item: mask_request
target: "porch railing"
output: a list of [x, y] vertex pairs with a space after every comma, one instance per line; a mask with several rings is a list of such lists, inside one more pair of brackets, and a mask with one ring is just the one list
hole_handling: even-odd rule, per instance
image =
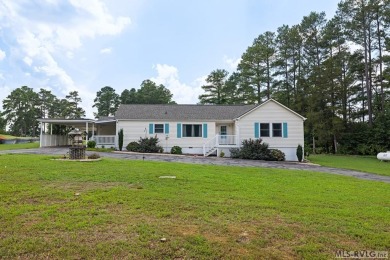
[[97, 146], [101, 146], [102, 145], [107, 146], [111, 146], [115, 147], [116, 143], [116, 136], [114, 135], [96, 135], [91, 138], [91, 139], [95, 141]]
[[232, 145], [234, 146], [238, 144], [237, 141], [237, 136], [235, 135], [217, 135], [217, 146], [227, 146]]
[[216, 150], [216, 148], [227, 147], [238, 147], [239, 143], [238, 136], [236, 135], [217, 135], [211, 139], [203, 145], [203, 155], [206, 156], [210, 155], [210, 154]]

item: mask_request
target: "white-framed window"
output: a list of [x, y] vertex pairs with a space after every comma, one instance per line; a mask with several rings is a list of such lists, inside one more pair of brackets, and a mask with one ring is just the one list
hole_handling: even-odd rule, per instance
[[268, 123], [260, 123], [260, 137], [270, 137], [270, 124]]
[[154, 124], [154, 133], [164, 133], [164, 124]]
[[182, 136], [185, 137], [202, 137], [202, 124], [183, 124], [182, 129]]
[[283, 132], [282, 123], [272, 123], [272, 137], [283, 137]]

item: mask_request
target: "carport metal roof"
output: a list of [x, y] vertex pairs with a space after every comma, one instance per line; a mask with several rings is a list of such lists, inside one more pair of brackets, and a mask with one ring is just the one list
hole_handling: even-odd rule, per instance
[[78, 127], [82, 127], [86, 126], [87, 123], [95, 123], [95, 120], [93, 119], [61, 119], [45, 118], [41, 118], [36, 121], [43, 123], [47, 123], [60, 125], [64, 125]]

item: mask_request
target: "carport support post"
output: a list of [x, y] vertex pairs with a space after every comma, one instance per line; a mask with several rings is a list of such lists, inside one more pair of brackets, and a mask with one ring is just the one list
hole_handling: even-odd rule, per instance
[[86, 122], [86, 142], [85, 146], [87, 147], [88, 139], [88, 122]]
[[42, 146], [42, 139], [43, 137], [42, 138], [43, 133], [43, 129], [42, 128], [43, 124], [44, 123], [40, 122], [40, 149]]

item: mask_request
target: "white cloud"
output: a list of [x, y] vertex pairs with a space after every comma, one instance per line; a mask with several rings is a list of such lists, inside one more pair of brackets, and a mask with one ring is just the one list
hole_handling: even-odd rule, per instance
[[173, 100], [180, 104], [191, 104], [198, 103], [198, 96], [204, 92], [201, 87], [204, 83], [205, 76], [196, 80], [190, 85], [180, 82], [178, 73], [178, 69], [176, 67], [164, 64], [158, 64], [155, 66], [153, 66], [157, 71], [158, 76], [150, 79], [158, 84], [162, 84], [170, 90], [173, 95]]
[[110, 54], [112, 52], [112, 48], [104, 48], [100, 50], [100, 53], [103, 54]]
[[67, 50], [66, 55], [69, 59], [73, 59], [74, 57], [74, 53], [72, 51], [68, 51]]
[[5, 60], [6, 54], [3, 50], [1, 50], [0, 48], [0, 60], [1, 62], [4, 58]]
[[[90, 110], [92, 104], [92, 98], [95, 94], [90, 91], [85, 87], [75, 82], [71, 74], [63, 68], [59, 62], [58, 57], [65, 56], [71, 60], [74, 56], [74, 52], [83, 45], [83, 40], [87, 39], [94, 39], [95, 37], [120, 34], [131, 22], [130, 17], [114, 17], [106, 7], [103, 0], [67, 0], [69, 1], [50, 0], [38, 1], [39, 7], [35, 10], [30, 10], [31, 6], [28, 1], [2, 0], [0, 4], [0, 22], [2, 30], [6, 29], [11, 35], [7, 36], [15, 39], [16, 45], [12, 46], [17, 57], [30, 67], [35, 73], [53, 86], [54, 92], [57, 95], [56, 91], [66, 95], [70, 91], [77, 90], [83, 100], [84, 108]], [[59, 5], [68, 5], [66, 16], [66, 19], [57, 19], [36, 14], [44, 10], [50, 14], [52, 10], [56, 11]], [[5, 59], [5, 53], [0, 50], [0, 60]], [[112, 51], [107, 48], [102, 50], [104, 54]], [[87, 116], [92, 116], [92, 112], [88, 111]], [[32, 71], [24, 71], [24, 73], [28, 73]], [[32, 17], [28, 15], [32, 13]]]
[[23, 58], [23, 61], [29, 66], [31, 66], [33, 61], [32, 60], [30, 57], [26, 56], [27, 57]]
[[229, 57], [225, 55], [223, 58], [224, 63], [227, 65], [228, 65], [228, 70], [233, 71], [237, 69], [237, 67], [241, 60], [241, 58], [233, 59], [235, 58], [229, 58]]

